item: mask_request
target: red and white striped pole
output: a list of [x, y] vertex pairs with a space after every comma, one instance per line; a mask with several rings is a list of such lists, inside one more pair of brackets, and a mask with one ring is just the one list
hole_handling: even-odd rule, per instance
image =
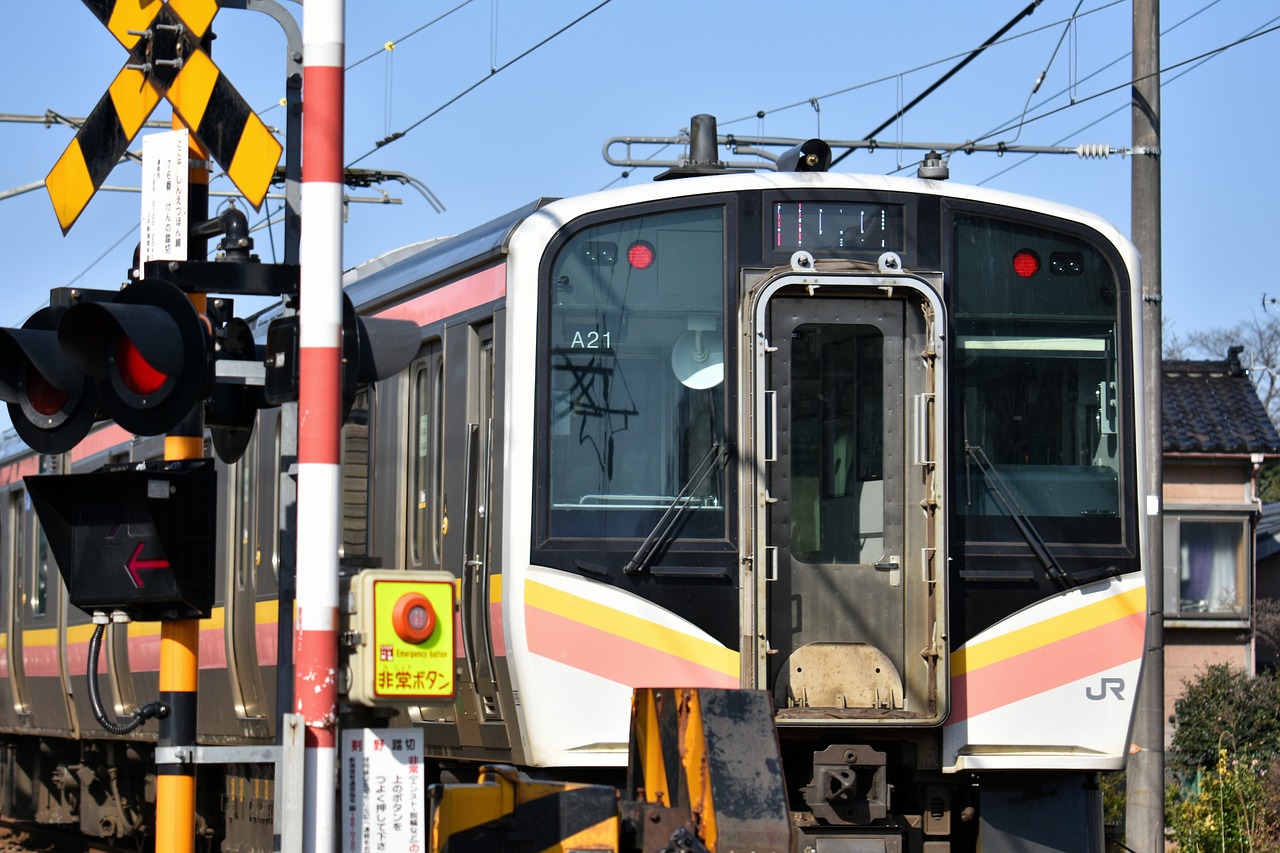
[[337, 641], [340, 528], [340, 372], [342, 329], [341, 281], [343, 229], [344, 0], [309, 0], [304, 11], [302, 222], [300, 241], [300, 381], [298, 423], [297, 602], [294, 691], [296, 710], [306, 722], [303, 850], [307, 853], [331, 853], [336, 841]]

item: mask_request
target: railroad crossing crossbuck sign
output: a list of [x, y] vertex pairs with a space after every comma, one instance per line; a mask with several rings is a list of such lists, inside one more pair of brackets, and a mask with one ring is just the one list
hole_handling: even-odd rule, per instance
[[131, 55], [46, 178], [46, 186], [65, 235], [161, 100], [166, 98], [182, 120], [255, 208], [262, 204], [283, 148], [200, 46], [219, 8], [216, 0], [82, 0]]

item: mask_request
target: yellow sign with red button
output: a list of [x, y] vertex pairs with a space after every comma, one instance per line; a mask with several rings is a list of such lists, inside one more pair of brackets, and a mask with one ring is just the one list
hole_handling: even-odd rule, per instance
[[401, 703], [448, 701], [455, 695], [455, 585], [452, 576], [444, 572], [413, 572], [376, 570], [363, 572], [351, 581], [352, 606], [350, 625], [354, 642], [348, 659], [349, 677], [349, 700], [370, 705]]
[[454, 695], [453, 583], [426, 583], [419, 581], [394, 581], [380, 580], [373, 583], [375, 627], [372, 643], [374, 647], [374, 695], [379, 697], [448, 698]]

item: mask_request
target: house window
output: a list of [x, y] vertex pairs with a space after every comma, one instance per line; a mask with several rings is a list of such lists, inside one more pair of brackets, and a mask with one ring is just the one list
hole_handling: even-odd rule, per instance
[[1186, 515], [1168, 515], [1165, 521], [1166, 607], [1167, 615], [1191, 618], [1247, 618], [1251, 556], [1248, 518]]

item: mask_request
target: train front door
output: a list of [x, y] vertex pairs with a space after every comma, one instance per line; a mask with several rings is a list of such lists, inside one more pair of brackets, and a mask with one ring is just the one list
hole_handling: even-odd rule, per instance
[[939, 582], [946, 568], [940, 557], [940, 515], [933, 485], [942, 446], [938, 380], [940, 304], [932, 289], [918, 278], [858, 276], [789, 276], [767, 285], [757, 316], [761, 352], [757, 355], [759, 440], [763, 445], [763, 479], [767, 494], [761, 505], [764, 559], [762, 620], [766, 641], [758, 678], [773, 694], [780, 721], [883, 719], [937, 721], [944, 712], [940, 622], [945, 617]]

